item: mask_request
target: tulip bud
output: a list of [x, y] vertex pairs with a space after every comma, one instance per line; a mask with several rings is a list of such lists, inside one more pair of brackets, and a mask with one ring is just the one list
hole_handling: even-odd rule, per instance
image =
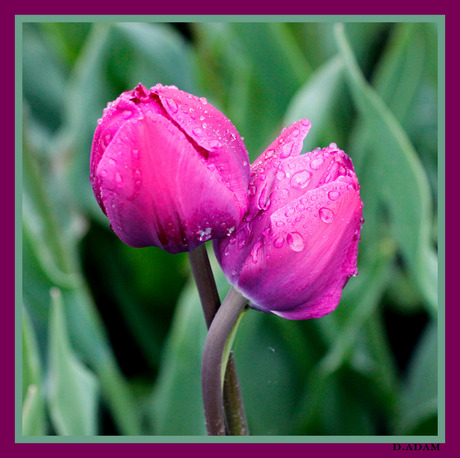
[[248, 210], [242, 222], [231, 237], [214, 241], [216, 256], [229, 282], [238, 289], [249, 299], [253, 308], [291, 319], [318, 318], [333, 311], [339, 302], [342, 290], [351, 275], [357, 275], [357, 254], [362, 222], [362, 204], [359, 192], [359, 184], [349, 157], [334, 144], [326, 148], [300, 155], [304, 139], [310, 128], [309, 120], [301, 120], [286, 129], [251, 166]]
[[122, 241], [134, 247], [157, 246], [171, 253], [190, 251], [208, 239], [228, 236], [241, 221], [248, 204], [247, 188], [249, 177], [249, 157], [243, 142], [236, 129], [224, 115], [202, 98], [180, 91], [174, 86], [163, 86], [159, 84], [148, 90], [140, 84], [133, 90], [122, 93], [113, 103], [109, 103], [96, 129], [91, 152], [90, 179], [96, 199], [111, 223], [111, 227]]

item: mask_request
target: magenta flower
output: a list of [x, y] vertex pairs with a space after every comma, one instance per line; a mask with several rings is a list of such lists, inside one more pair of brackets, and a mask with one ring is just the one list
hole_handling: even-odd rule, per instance
[[249, 207], [242, 223], [230, 237], [214, 241], [216, 256], [229, 282], [238, 289], [249, 299], [253, 308], [291, 319], [318, 318], [333, 311], [339, 302], [343, 288], [352, 274], [357, 276], [357, 254], [362, 222], [362, 204], [359, 192], [359, 184], [349, 157], [334, 144], [299, 156], [304, 139], [310, 128], [310, 121], [302, 120], [287, 128], [252, 165], [249, 187]]
[[91, 153], [90, 178], [97, 201], [109, 220], [112, 228], [122, 241], [134, 247], [157, 246], [171, 253], [190, 251], [208, 239], [228, 236], [240, 222], [247, 208], [248, 200], [249, 162], [247, 150], [235, 127], [223, 114], [202, 98], [183, 92], [172, 86], [157, 85], [148, 90], [140, 84], [133, 90], [122, 93], [113, 103], [109, 103], [96, 129]]

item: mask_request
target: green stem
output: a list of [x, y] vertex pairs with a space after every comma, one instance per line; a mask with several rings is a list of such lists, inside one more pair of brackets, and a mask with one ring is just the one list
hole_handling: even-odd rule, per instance
[[227, 435], [226, 420], [227, 418], [227, 428], [230, 424], [235, 425], [240, 425], [240, 435], [248, 435], [245, 418], [244, 417], [238, 418], [238, 412], [234, 412], [230, 415], [224, 413], [224, 406], [231, 407], [228, 403], [224, 403], [221, 376], [221, 367], [223, 363], [224, 352], [228, 344], [229, 337], [242, 312], [244, 311], [247, 304], [247, 299], [242, 296], [236, 289], [231, 288], [221, 307], [219, 309], [213, 321], [209, 330], [204, 349], [202, 365], [202, 387], [204, 408], [205, 412], [206, 426], [208, 435]]
[[205, 244], [202, 244], [192, 251], [188, 253], [190, 264], [201, 302], [207, 327], [209, 329], [216, 313], [220, 306], [220, 300], [212, 271], [206, 249]]
[[[191, 267], [202, 305], [207, 327], [209, 329], [214, 318], [220, 306], [220, 300], [207, 253], [205, 245], [203, 244], [188, 254]], [[230, 435], [249, 435], [244, 407], [237, 374], [236, 366], [232, 352], [230, 352], [224, 382], [224, 407], [227, 423], [227, 433]]]

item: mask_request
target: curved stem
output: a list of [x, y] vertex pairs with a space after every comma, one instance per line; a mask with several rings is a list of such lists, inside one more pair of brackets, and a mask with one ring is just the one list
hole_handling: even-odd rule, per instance
[[189, 261], [191, 266], [192, 272], [198, 291], [204, 314], [207, 327], [209, 329], [220, 305], [220, 301], [217, 289], [210, 264], [206, 249], [205, 244], [202, 244], [188, 253]]
[[[200, 298], [208, 330], [220, 306], [220, 300], [207, 253], [205, 245], [202, 244], [188, 254], [191, 267]], [[231, 351], [228, 360], [224, 383], [224, 407], [226, 419], [228, 435], [249, 435], [244, 406], [240, 389], [234, 357]]]
[[[234, 326], [237, 322], [240, 315], [247, 305], [247, 299], [242, 296], [236, 289], [231, 288], [227, 296], [218, 311], [213, 321], [209, 330], [204, 349], [202, 365], [202, 389], [207, 431], [208, 435], [226, 435], [226, 427], [224, 409], [224, 404], [221, 375], [222, 360], [228, 339]], [[245, 423], [245, 419], [242, 418], [236, 422]], [[228, 419], [234, 423], [235, 418]]]

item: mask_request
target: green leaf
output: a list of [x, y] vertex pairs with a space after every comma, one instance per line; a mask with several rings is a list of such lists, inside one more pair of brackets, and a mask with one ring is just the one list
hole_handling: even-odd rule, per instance
[[[109, 56], [110, 64], [119, 77], [123, 75], [127, 76], [127, 84], [134, 87], [139, 81], [147, 87], [151, 87], [157, 83], [176, 85], [179, 89], [189, 92], [194, 92], [194, 84], [191, 63], [190, 48], [182, 37], [168, 24], [134, 23], [115, 23], [112, 28], [113, 42]], [[126, 65], [126, 59], [132, 59], [131, 65]]]
[[335, 30], [338, 44], [346, 69], [347, 78], [354, 101], [372, 136], [372, 143], [369, 145], [373, 155], [366, 158], [366, 166], [379, 171], [376, 175], [378, 181], [373, 185], [378, 187], [380, 197], [385, 203], [390, 213], [392, 230], [407, 263], [417, 281], [418, 286], [422, 292], [431, 312], [437, 309], [437, 261], [431, 241], [432, 203], [428, 180], [420, 161], [407, 136], [396, 119], [373, 89], [365, 80], [355, 60], [351, 49], [346, 39], [343, 26], [339, 25]]
[[[286, 107], [294, 93], [307, 79], [311, 71], [310, 65], [295, 40], [287, 24], [279, 23], [243, 23], [204, 23], [196, 26], [198, 41], [197, 51], [201, 65], [197, 68], [204, 82], [210, 81], [211, 87], [215, 90], [214, 96], [226, 115], [234, 122], [240, 133], [244, 136], [251, 160], [255, 159], [268, 144], [273, 135], [281, 128], [280, 123]], [[212, 76], [205, 75], [211, 67]], [[243, 114], [240, 103], [247, 108]], [[242, 93], [242, 102], [239, 101]]]
[[36, 339], [30, 318], [27, 310], [23, 307], [22, 316], [22, 389], [23, 401], [25, 398], [29, 385], [41, 386], [41, 364], [39, 352]]
[[407, 375], [402, 385], [399, 403], [400, 407], [398, 420], [395, 426], [395, 430], [397, 434], [412, 434], [416, 433], [418, 428], [425, 423], [431, 418], [436, 418], [438, 406], [438, 345], [437, 322], [433, 321], [426, 329], [419, 342], [410, 362]]
[[190, 280], [178, 302], [169, 336], [165, 345], [163, 362], [153, 396], [150, 414], [153, 422], [154, 434], [159, 435], [205, 435], [206, 433], [201, 391], [201, 359], [207, 332], [202, 310], [195, 284]]
[[318, 413], [327, 407], [323, 404], [329, 402], [325, 391], [337, 376], [338, 370], [351, 363], [359, 351], [357, 341], [363, 328], [375, 312], [387, 284], [394, 253], [394, 248], [391, 244], [381, 243], [379, 255], [374, 261], [374, 265], [369, 265], [367, 270], [360, 269], [360, 276], [353, 280], [356, 285], [351, 290], [347, 288], [339, 306], [335, 312], [323, 318], [317, 322], [327, 335], [329, 342], [329, 347], [326, 353], [318, 362], [315, 368], [308, 375], [303, 395], [298, 402], [298, 410], [296, 423], [302, 432], [313, 430]]
[[52, 297], [52, 309], [50, 319], [50, 348], [49, 391], [49, 406], [51, 419], [58, 434], [76, 436], [97, 434], [97, 412], [99, 392], [99, 388], [96, 377], [78, 359], [72, 349], [68, 336], [61, 295], [58, 289], [52, 289], [51, 293]]
[[44, 412], [45, 400], [42, 391], [43, 390], [36, 385], [32, 384], [28, 386], [23, 405], [22, 418], [22, 436], [41, 436], [46, 434], [45, 411]]
[[43, 435], [46, 433], [45, 410], [45, 403], [42, 388], [42, 372], [39, 352], [35, 335], [30, 318], [25, 308], [23, 308], [22, 317], [22, 392], [23, 408], [22, 433], [24, 436], [31, 435]]
[[342, 61], [339, 57], [334, 57], [316, 71], [294, 96], [289, 105], [284, 120], [285, 126], [306, 117], [311, 122], [312, 127], [304, 143], [304, 151], [310, 151], [321, 145], [321, 140], [324, 139], [329, 143], [333, 141], [338, 141], [331, 133], [333, 116], [339, 94], [343, 91], [343, 85], [344, 81], [343, 72], [344, 66]]

